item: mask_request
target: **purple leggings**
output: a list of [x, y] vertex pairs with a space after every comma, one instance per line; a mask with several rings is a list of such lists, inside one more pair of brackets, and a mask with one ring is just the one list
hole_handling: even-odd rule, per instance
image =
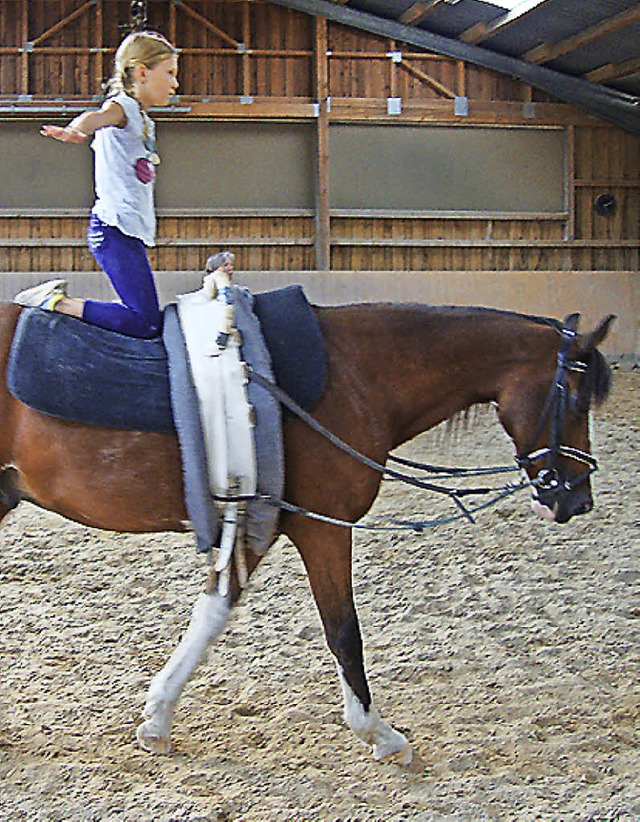
[[83, 312], [83, 319], [90, 324], [136, 338], [149, 338], [159, 335], [161, 326], [161, 315], [157, 293], [145, 246], [141, 240], [124, 234], [117, 228], [104, 223], [93, 213], [90, 218], [88, 233], [89, 249], [98, 263], [107, 275], [122, 303], [86, 300]]

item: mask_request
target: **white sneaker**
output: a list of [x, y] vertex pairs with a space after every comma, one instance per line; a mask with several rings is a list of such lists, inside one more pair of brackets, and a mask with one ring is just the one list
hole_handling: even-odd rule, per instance
[[22, 291], [15, 296], [13, 302], [22, 306], [29, 307], [38, 307], [49, 310], [53, 310], [56, 304], [62, 297], [66, 296], [66, 291], [68, 284], [66, 280], [60, 279], [48, 281]]

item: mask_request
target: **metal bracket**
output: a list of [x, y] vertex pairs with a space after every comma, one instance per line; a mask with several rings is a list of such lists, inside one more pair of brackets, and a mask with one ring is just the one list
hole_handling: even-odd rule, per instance
[[388, 97], [387, 100], [387, 114], [394, 116], [400, 115], [402, 112], [402, 98], [398, 97]]
[[454, 112], [455, 116], [468, 116], [469, 112], [469, 101], [468, 97], [464, 96], [454, 96]]

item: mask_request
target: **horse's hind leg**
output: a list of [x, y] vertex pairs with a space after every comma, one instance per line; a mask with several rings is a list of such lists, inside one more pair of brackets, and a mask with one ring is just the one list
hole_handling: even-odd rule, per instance
[[336, 658], [344, 699], [344, 713], [347, 724], [361, 741], [371, 747], [376, 759], [393, 759], [402, 764], [409, 764], [413, 752], [406, 738], [383, 721], [372, 703], [364, 666], [362, 640], [353, 598], [351, 578], [351, 534], [344, 528], [307, 523], [300, 528], [300, 533], [295, 535], [291, 530], [290, 535], [300, 550], [323, 624], [329, 648]]

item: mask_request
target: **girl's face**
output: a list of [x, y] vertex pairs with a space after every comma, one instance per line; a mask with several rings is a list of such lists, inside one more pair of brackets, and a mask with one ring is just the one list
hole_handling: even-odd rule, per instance
[[137, 96], [140, 103], [145, 110], [157, 106], [166, 106], [171, 96], [178, 87], [177, 73], [178, 67], [178, 60], [177, 55], [172, 55], [156, 64], [152, 69], [142, 64], [137, 67], [138, 84], [137, 89]]

